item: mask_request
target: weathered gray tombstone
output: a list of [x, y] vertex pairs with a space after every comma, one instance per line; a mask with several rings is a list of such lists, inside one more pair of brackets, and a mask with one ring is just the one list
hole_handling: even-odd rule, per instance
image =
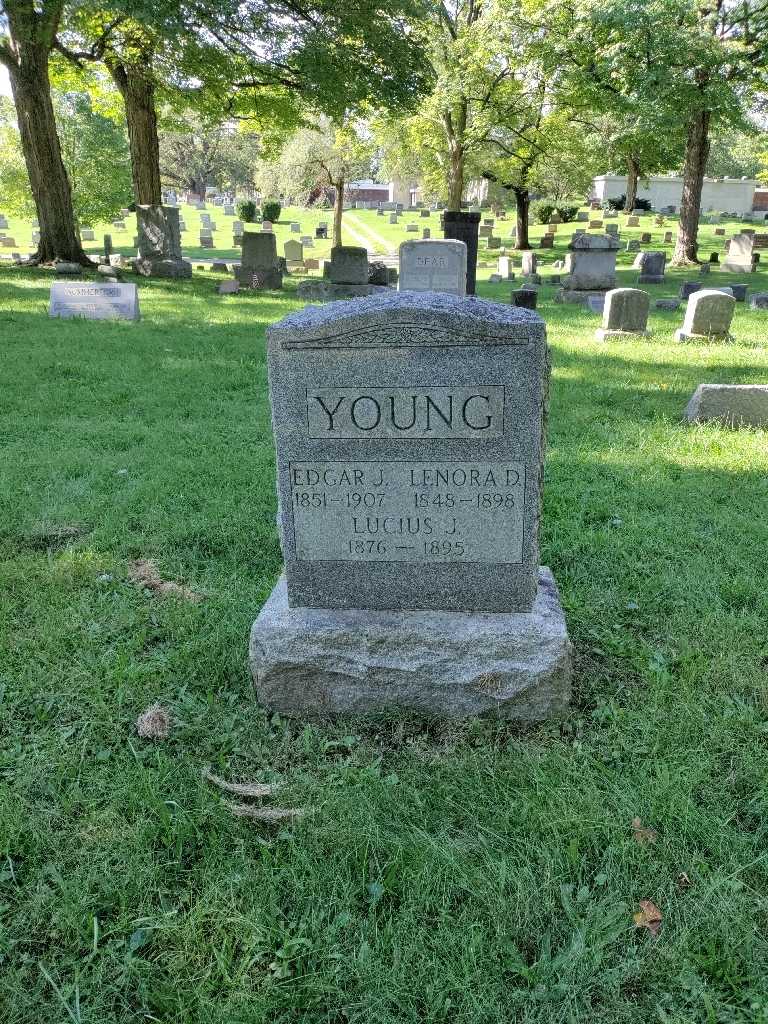
[[578, 211], [576, 217], [576, 221], [583, 223], [588, 222], [590, 218], [588, 212], [584, 211]]
[[422, 229], [422, 240], [431, 240], [431, 229], [426, 227]]
[[511, 296], [513, 306], [526, 309], [533, 310], [537, 309], [537, 297], [538, 293], [535, 289], [523, 287], [523, 288], [512, 291]]
[[488, 249], [493, 250], [501, 248], [501, 237], [492, 235], [487, 238], [486, 243]]
[[84, 281], [54, 281], [51, 286], [49, 310], [49, 317], [59, 318], [112, 319], [139, 320], [140, 316], [137, 288], [135, 284], [107, 283]]
[[[549, 249], [553, 248], [554, 240], [552, 236], [544, 234], [540, 240], [539, 247], [542, 249]], [[489, 248], [490, 246], [490, 239], [489, 241]]]
[[671, 244], [673, 241], [673, 231], [667, 230], [664, 234], [663, 240], [665, 244]]
[[768, 426], [768, 385], [700, 384], [689, 401], [683, 417], [689, 422], [701, 422], [718, 421], [730, 427], [748, 426], [763, 427]]
[[682, 327], [675, 332], [675, 340], [682, 341], [704, 339], [731, 340], [730, 329], [736, 301], [734, 297], [719, 290], [711, 289], [700, 289], [689, 296]]
[[750, 309], [755, 310], [768, 310], [768, 292], [761, 292], [753, 295], [750, 300]]
[[640, 241], [641, 245], [647, 245], [651, 243], [652, 237], [650, 232], [642, 232], [640, 236]]
[[643, 251], [635, 261], [635, 266], [639, 265], [640, 273], [638, 280], [638, 284], [663, 283], [665, 279], [666, 253], [663, 251]]
[[395, 212], [390, 213], [389, 220], [389, 225], [397, 225], [398, 221], [398, 214]]
[[399, 248], [399, 291], [431, 291], [464, 296], [466, 287], [466, 271], [467, 251], [465, 243], [457, 240], [435, 240], [404, 241]]
[[140, 275], [164, 278], [188, 278], [192, 276], [192, 264], [182, 258], [178, 208], [146, 205], [137, 205], [136, 212], [138, 231], [138, 255], [134, 262], [134, 268]]
[[234, 206], [225, 204], [223, 207], [223, 212], [225, 216], [230, 216], [234, 217], [235, 213], [235, 209]]
[[294, 313], [268, 329], [269, 380], [277, 458], [280, 532], [286, 571], [252, 627], [249, 660], [259, 701], [269, 709], [306, 718], [342, 713], [411, 713], [460, 718], [485, 714], [532, 723], [564, 711], [570, 692], [570, 646], [555, 583], [549, 570], [539, 566], [538, 542], [548, 365], [545, 326], [537, 314], [480, 300], [432, 293], [391, 293]]
[[286, 260], [291, 263], [303, 262], [304, 257], [303, 252], [303, 244], [299, 241], [289, 239], [284, 244], [284, 255]]
[[616, 286], [616, 260], [619, 243], [618, 239], [609, 235], [591, 235], [584, 233], [568, 245], [569, 253], [566, 259], [566, 268], [568, 275], [564, 280], [564, 286], [556, 295], [555, 302], [584, 302], [589, 293], [604, 293]]
[[535, 253], [531, 251], [523, 251], [521, 256], [522, 272], [523, 277], [533, 276], [537, 274], [537, 257]]
[[290, 229], [291, 233], [301, 233], [301, 227], [300, 223], [296, 222], [291, 222]]
[[497, 273], [501, 275], [502, 279], [506, 280], [510, 280], [514, 279], [514, 275], [513, 270], [514, 266], [514, 262], [512, 258], [506, 255], [498, 256], [497, 269]]
[[247, 232], [243, 234], [241, 264], [235, 271], [235, 277], [242, 288], [263, 289], [282, 289], [282, 272], [277, 254], [275, 234], [268, 232]]
[[347, 246], [343, 245], [331, 248], [331, 259], [329, 275], [331, 282], [338, 284], [353, 285], [364, 285], [368, 283], [368, 254], [366, 249], [362, 247]]
[[199, 243], [200, 247], [207, 248], [214, 248], [214, 243], [212, 235], [209, 231], [201, 231], [199, 238]]
[[271, 221], [267, 220], [263, 220], [261, 223], [261, 231], [264, 233], [269, 233], [273, 231], [273, 225]]
[[702, 288], [701, 282], [683, 282], [679, 290], [679, 297], [684, 300], [686, 300], [694, 293]]
[[619, 236], [619, 228], [618, 224], [606, 224], [604, 229], [606, 234], [615, 236]]
[[629, 227], [635, 227], [639, 226], [639, 217], [635, 215], [630, 215], [627, 217], [626, 226]]
[[639, 240], [635, 239], [627, 240], [625, 247], [625, 251], [630, 252], [639, 252], [641, 247]]
[[748, 232], [743, 232], [732, 237], [728, 246], [727, 257], [721, 265], [723, 271], [738, 273], [752, 273], [755, 269], [754, 246], [754, 235]]
[[421, 209], [420, 212], [420, 217], [423, 218], [429, 218], [430, 216], [430, 210], [428, 209]]
[[596, 330], [595, 336], [600, 342], [612, 338], [642, 337], [648, 335], [647, 326], [650, 302], [650, 296], [640, 289], [626, 288], [617, 288], [607, 292], [604, 305], [602, 326]]
[[493, 225], [481, 224], [478, 230], [478, 238], [489, 238], [493, 233]]
[[7, 230], [9, 226], [8, 221], [5, 215], [0, 215], [0, 229]]
[[406, 224], [406, 233], [417, 233], [419, 229], [417, 224], [413, 223]]
[[83, 228], [81, 231], [81, 240], [85, 242], [86, 241], [95, 241], [95, 231], [91, 228]]

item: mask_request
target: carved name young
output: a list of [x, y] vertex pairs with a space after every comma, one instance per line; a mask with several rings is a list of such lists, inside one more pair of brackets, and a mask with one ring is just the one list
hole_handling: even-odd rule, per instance
[[277, 456], [282, 538], [289, 602], [297, 607], [409, 609], [417, 608], [512, 611], [529, 609], [536, 593], [546, 344], [543, 323], [534, 313], [432, 293], [401, 292], [294, 314], [269, 330], [269, 371]]
[[307, 419], [310, 437], [321, 438], [331, 436], [339, 438], [372, 437], [413, 438], [446, 437], [497, 438], [503, 434], [504, 386], [487, 386], [473, 385], [452, 387], [345, 388], [316, 388], [307, 391]]

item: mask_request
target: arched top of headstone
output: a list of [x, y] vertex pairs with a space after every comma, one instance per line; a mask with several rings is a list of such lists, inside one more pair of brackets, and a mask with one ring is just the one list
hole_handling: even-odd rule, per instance
[[270, 326], [267, 333], [268, 339], [283, 348], [340, 347], [387, 347], [490, 344], [525, 345], [545, 338], [545, 324], [538, 314], [521, 308], [480, 299], [433, 292], [395, 292], [317, 306], [308, 306]]

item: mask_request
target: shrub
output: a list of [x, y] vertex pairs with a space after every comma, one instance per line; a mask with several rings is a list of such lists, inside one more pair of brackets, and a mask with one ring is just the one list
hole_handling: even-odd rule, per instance
[[237, 205], [237, 214], [239, 219], [247, 223], [253, 223], [256, 219], [258, 211], [255, 202], [251, 200], [242, 200]]
[[281, 204], [275, 200], [269, 200], [264, 202], [262, 208], [264, 221], [265, 220], [275, 223], [279, 220], [281, 212]]
[[578, 204], [574, 205], [558, 204], [555, 208], [563, 223], [568, 223], [574, 221], [576, 218], [579, 208]]
[[623, 194], [617, 197], [609, 198], [602, 203], [603, 210], [610, 210], [620, 212], [624, 207], [626, 200], [626, 194]]
[[646, 211], [651, 211], [651, 204], [650, 200], [638, 198], [636, 197], [634, 205], [634, 209], [638, 209]]
[[555, 205], [550, 200], [542, 199], [534, 202], [530, 204], [530, 209], [533, 216], [539, 224], [546, 224], [550, 221], [551, 216], [555, 209]]

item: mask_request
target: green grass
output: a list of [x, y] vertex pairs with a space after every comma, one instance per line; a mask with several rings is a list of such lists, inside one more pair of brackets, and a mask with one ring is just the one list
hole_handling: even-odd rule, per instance
[[[554, 306], [550, 285], [539, 293], [554, 357], [542, 555], [560, 584], [576, 659], [574, 701], [567, 721], [522, 734], [498, 724], [343, 723], [307, 726], [264, 714], [255, 704], [246, 666], [247, 632], [280, 570], [264, 345], [264, 325], [297, 307], [291, 278], [285, 292], [219, 298], [211, 273], [188, 282], [141, 282], [141, 323], [48, 321], [49, 273], [7, 269], [0, 273], [3, 400], [0, 410], [0, 1014], [3, 1024], [256, 1024], [499, 1024], [766, 1022], [768, 848], [767, 433], [682, 426], [679, 415], [701, 381], [764, 382], [768, 375], [768, 314], [737, 308], [734, 344], [674, 344], [672, 334], [682, 314], [652, 314], [650, 341], [596, 343], [597, 317], [581, 308]], [[201, 772], [207, 766], [226, 778], [281, 782], [279, 805], [312, 809], [303, 820], [279, 828], [233, 817]], [[129, 582], [130, 562], [154, 558], [165, 575], [207, 595], [200, 604], [153, 596]], [[171, 709], [176, 725], [165, 744], [141, 741], [134, 730], [136, 716], [155, 699]], [[658, 939], [632, 925], [642, 899], [654, 900], [664, 916]], [[637, 816], [659, 834], [653, 845], [635, 843], [630, 822]], [[483, 295], [507, 299], [509, 286], [480, 284]]]

